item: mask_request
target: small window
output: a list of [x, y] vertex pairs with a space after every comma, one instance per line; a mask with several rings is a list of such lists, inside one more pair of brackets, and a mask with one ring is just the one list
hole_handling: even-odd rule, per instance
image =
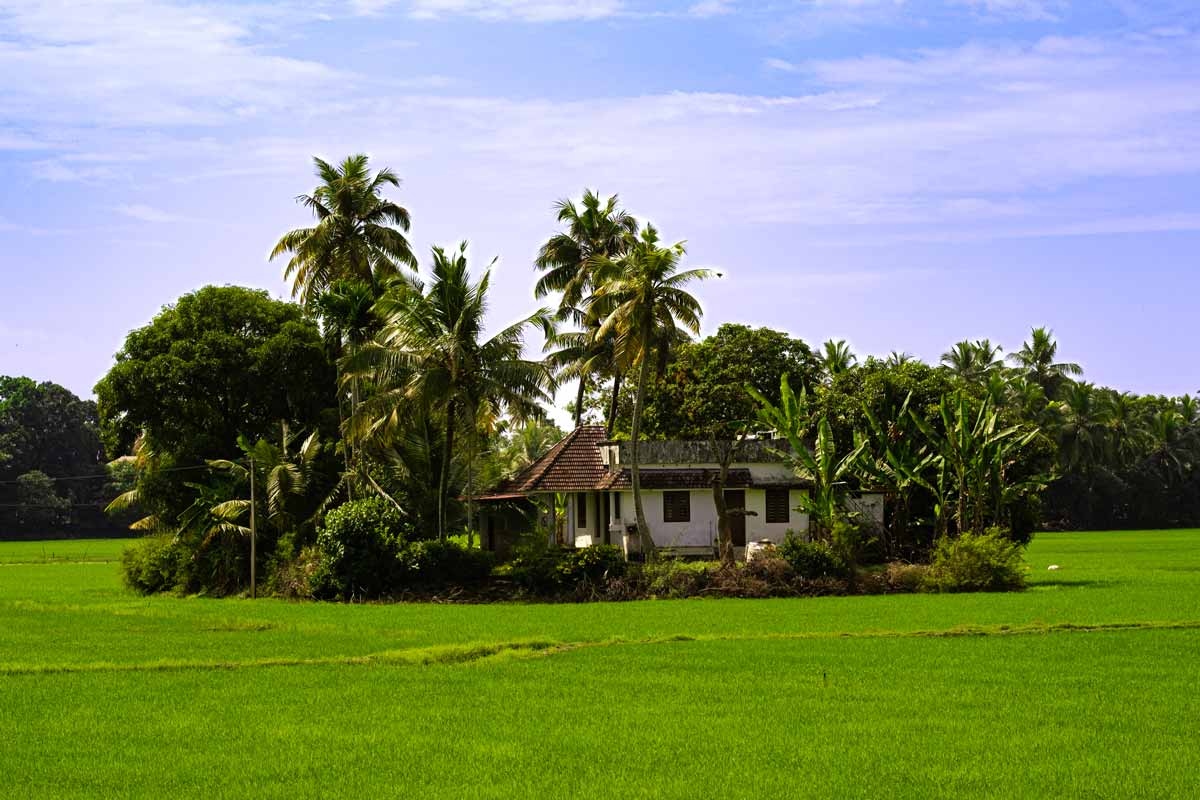
[[612, 494], [612, 501], [613, 515], [616, 520], [621, 520], [621, 493], [616, 492]]
[[587, 528], [587, 495], [584, 493], [578, 493], [576, 496], [576, 503], [577, 507], [576, 511], [577, 523], [577, 527], [582, 528]]
[[690, 491], [668, 491], [663, 493], [663, 522], [690, 522]]
[[789, 489], [765, 489], [766, 513], [766, 523], [788, 523], [790, 519]]

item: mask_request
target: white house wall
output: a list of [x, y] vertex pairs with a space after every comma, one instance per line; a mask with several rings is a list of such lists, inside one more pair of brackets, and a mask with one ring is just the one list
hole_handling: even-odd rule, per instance
[[[690, 490], [690, 522], [670, 523], [663, 521], [663, 492], [659, 490], [644, 490], [642, 494], [644, 511], [655, 544], [660, 547], [688, 547], [709, 546], [715, 544], [718, 530], [716, 509], [710, 489]], [[789, 500], [789, 520], [785, 523], [767, 523], [765, 490], [745, 489], [746, 509], [757, 513], [746, 517], [746, 541], [768, 540], [781, 543], [789, 530], [802, 535], [808, 530], [808, 515], [794, 509], [799, 502], [800, 490], [791, 490]], [[621, 492], [621, 527], [634, 524], [636, 520], [632, 491]], [[577, 546], [587, 546], [576, 538]], [[619, 544], [615, 536], [612, 543]]]

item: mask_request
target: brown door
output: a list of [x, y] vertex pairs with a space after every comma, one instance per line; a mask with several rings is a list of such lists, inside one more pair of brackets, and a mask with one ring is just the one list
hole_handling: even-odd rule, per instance
[[744, 547], [746, 543], [746, 517], [741, 513], [735, 513], [745, 509], [745, 490], [725, 490], [724, 495], [725, 503], [730, 516], [730, 525], [732, 544], [736, 547]]

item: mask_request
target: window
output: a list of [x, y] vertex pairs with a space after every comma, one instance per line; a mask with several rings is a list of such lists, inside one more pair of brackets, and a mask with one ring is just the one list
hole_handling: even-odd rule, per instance
[[587, 528], [587, 494], [581, 492], [576, 495], [576, 506], [577, 528]]
[[612, 494], [612, 500], [613, 516], [617, 521], [621, 520], [621, 493], [617, 492]]
[[765, 489], [766, 513], [766, 523], [788, 523], [790, 519], [789, 489]]
[[663, 495], [663, 522], [690, 522], [690, 491], [665, 491]]

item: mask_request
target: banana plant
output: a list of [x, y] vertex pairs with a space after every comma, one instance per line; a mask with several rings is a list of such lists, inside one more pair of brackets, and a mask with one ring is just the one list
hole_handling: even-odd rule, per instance
[[858, 437], [854, 448], [848, 453], [839, 457], [834, 436], [827, 417], [823, 416], [817, 422], [815, 444], [811, 450], [804, 440], [810, 426], [806, 392], [795, 395], [785, 374], [781, 379], [781, 402], [777, 407], [760, 393], [748, 387], [748, 391], [758, 404], [758, 419], [789, 441], [790, 451], [776, 451], [788, 460], [796, 474], [810, 483], [809, 492], [801, 496], [799, 509], [809, 515], [811, 532], [824, 539], [832, 530], [834, 522], [844, 515], [847, 490], [846, 478], [854, 473], [855, 467], [868, 443]]
[[[1010, 456], [1034, 438], [1038, 433], [1037, 429], [1022, 433], [1021, 426], [1002, 427], [999, 414], [987, 397], [976, 408], [966, 392], [960, 391], [951, 396], [943, 397], [938, 407], [942, 426], [940, 431], [910, 410], [909, 415], [929, 442], [939, 462], [940, 471], [938, 484], [927, 483], [926, 487], [935, 494], [937, 501], [938, 530], [941, 535], [948, 529], [946, 517], [952, 499], [955, 506], [954, 515], [958, 531], [981, 530], [993, 507], [994, 497], [1003, 490], [1006, 466], [1012, 462]], [[999, 512], [995, 512], [994, 521], [998, 521]]]
[[915, 489], [924, 488], [935, 494], [930, 485], [931, 470], [937, 459], [921, 436], [908, 413], [912, 395], [910, 391], [897, 413], [884, 425], [864, 402], [862, 408], [868, 424], [866, 438], [870, 445], [862, 451], [858, 466], [861, 477], [887, 490], [894, 500], [892, 527], [893, 533], [900, 534], [908, 529], [911, 499]]

